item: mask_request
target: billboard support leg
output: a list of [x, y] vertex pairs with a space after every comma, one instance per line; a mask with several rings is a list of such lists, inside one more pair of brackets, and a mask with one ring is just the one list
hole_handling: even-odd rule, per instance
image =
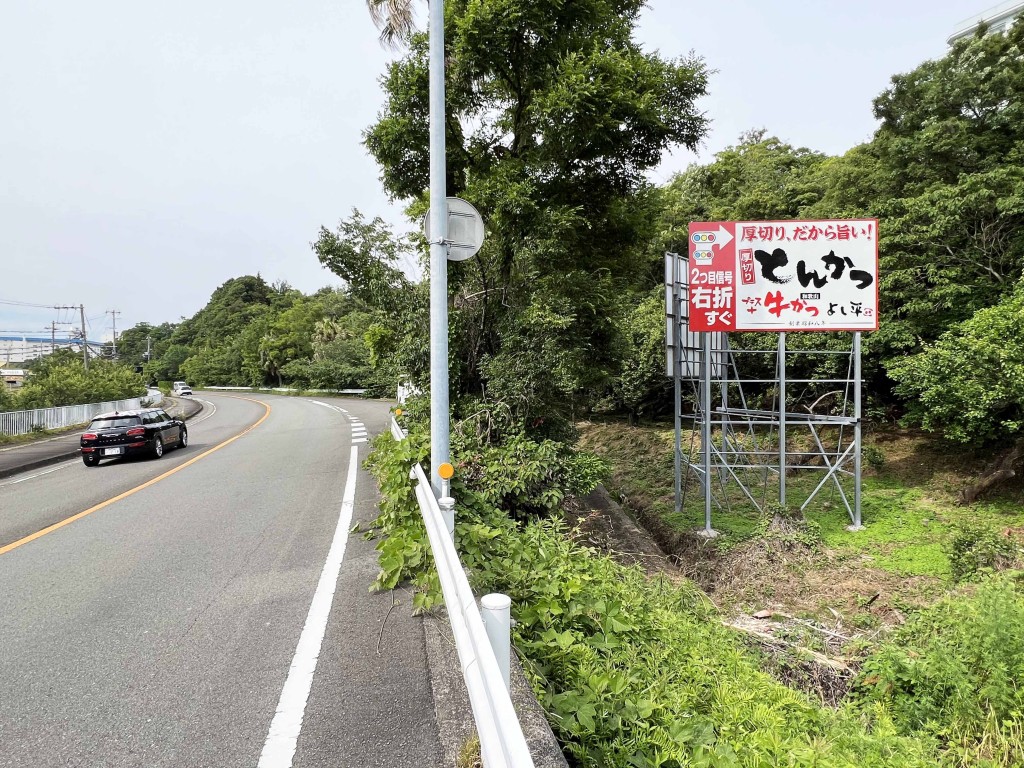
[[717, 536], [717, 532], [713, 530], [711, 520], [712, 496], [711, 473], [712, 441], [711, 432], [711, 408], [712, 404], [711, 391], [712, 365], [712, 334], [704, 331], [701, 335], [702, 352], [701, 381], [701, 438], [702, 460], [704, 472], [704, 497], [705, 517], [704, 536], [711, 538]]
[[853, 378], [854, 412], [855, 421], [854, 428], [854, 495], [853, 524], [848, 528], [852, 531], [857, 531], [863, 528], [861, 515], [862, 467], [862, 416], [861, 383], [862, 372], [861, 367], [861, 332], [854, 332], [853, 341], [854, 373]]
[[778, 342], [779, 400], [779, 504], [785, 509], [787, 496], [786, 491], [786, 475], [787, 459], [786, 436], [786, 333], [780, 331]]

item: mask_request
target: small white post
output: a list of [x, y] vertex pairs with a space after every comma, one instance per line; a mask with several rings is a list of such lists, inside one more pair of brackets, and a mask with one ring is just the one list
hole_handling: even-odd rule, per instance
[[445, 525], [447, 531], [450, 538], [454, 543], [455, 515], [455, 499], [447, 495], [445, 495], [438, 499], [438, 503]]
[[491, 593], [481, 598], [481, 614], [488, 638], [501, 672], [507, 690], [510, 690], [510, 662], [511, 646], [510, 641], [511, 619], [510, 613], [511, 601], [509, 596], [498, 593]]

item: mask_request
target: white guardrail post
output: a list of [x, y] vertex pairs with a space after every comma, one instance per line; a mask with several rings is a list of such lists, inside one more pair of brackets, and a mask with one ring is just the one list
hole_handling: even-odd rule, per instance
[[[451, 526], [436, 498], [422, 467], [415, 464], [409, 478], [416, 481], [416, 493], [430, 543], [475, 721], [484, 768], [534, 768], [533, 760], [510, 697], [510, 597], [492, 593], [483, 598], [484, 617], [479, 609], [454, 544], [454, 500], [447, 497], [443, 500], [451, 503]], [[397, 440], [405, 439], [406, 433], [392, 417], [391, 434]]]
[[[447, 494], [438, 499], [438, 504], [441, 516], [450, 539], [454, 542], [455, 518], [455, 499]], [[447, 492], [448, 482], [444, 480], [443, 487]]]
[[510, 669], [511, 647], [510, 639], [511, 627], [511, 600], [509, 596], [498, 593], [490, 593], [481, 599], [482, 618], [490, 643], [507, 690], [511, 691], [510, 682]]

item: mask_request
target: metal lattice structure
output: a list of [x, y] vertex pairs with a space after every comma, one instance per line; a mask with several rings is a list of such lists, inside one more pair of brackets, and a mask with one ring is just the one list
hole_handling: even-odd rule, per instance
[[[861, 337], [859, 332], [831, 336], [833, 341], [849, 337], [848, 348], [788, 348], [786, 332], [779, 332], [773, 348], [751, 349], [732, 347], [728, 333], [692, 332], [689, 326], [686, 256], [665, 254], [667, 373], [674, 380], [675, 448], [675, 511], [682, 512], [691, 483], [703, 494], [705, 536], [716, 536], [712, 523], [713, 509], [727, 509], [743, 498], [761, 513], [775, 500], [784, 508], [793, 500], [786, 478], [796, 473], [815, 472], [821, 478], [800, 502], [801, 512], [825, 491], [838, 498], [849, 513], [851, 530], [861, 529]], [[801, 368], [827, 372], [821, 375], [792, 377], [790, 361], [799, 354]], [[689, 429], [690, 447], [683, 451], [683, 429]], [[684, 413], [684, 395], [693, 408]], [[822, 338], [822, 334], [802, 334], [803, 338]]]

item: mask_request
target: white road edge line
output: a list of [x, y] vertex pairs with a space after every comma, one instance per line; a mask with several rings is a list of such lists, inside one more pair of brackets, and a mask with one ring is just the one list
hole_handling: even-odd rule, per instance
[[347, 479], [337, 527], [280, 697], [258, 764], [258, 768], [290, 768], [297, 745], [305, 710], [328, 621], [343, 559], [353, 513], [358, 465], [358, 448], [352, 445]]
[[330, 404], [315, 400], [311, 400], [310, 402], [327, 408], [341, 413], [345, 413], [345, 411], [336, 406]]
[[79, 459], [76, 459], [59, 464], [58, 466], [43, 471], [14, 480], [8, 482], [0, 483], [0, 488], [5, 487], [27, 481], [71, 466], [77, 463]]
[[201, 423], [215, 415], [217, 408], [216, 404], [209, 401], [198, 398], [194, 398], [200, 402], [210, 406], [213, 410], [209, 413], [204, 415], [200, 418], [186, 424], [186, 426], [190, 426]]

